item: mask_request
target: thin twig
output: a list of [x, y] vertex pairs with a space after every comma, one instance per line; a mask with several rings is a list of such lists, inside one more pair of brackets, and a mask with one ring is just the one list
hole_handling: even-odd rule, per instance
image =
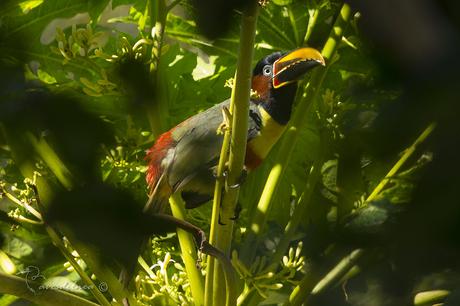
[[431, 123], [422, 133], [409, 148], [406, 149], [403, 155], [397, 162], [390, 170], [384, 178], [376, 187], [366, 200], [366, 202], [372, 201], [385, 187], [395, 175], [399, 170], [412, 155], [420, 144], [425, 141], [426, 138], [432, 133], [436, 126], [436, 123]]
[[33, 215], [38, 219], [41, 221], [43, 220], [42, 216], [40, 213], [27, 203], [22, 201], [18, 199], [10, 193], [2, 186], [0, 186], [0, 190], [2, 194], [6, 196], [8, 199], [20, 207], [23, 208]]
[[169, 5], [167, 7], [167, 11], [169, 12], [171, 10], [183, 0], [176, 0], [174, 1]]

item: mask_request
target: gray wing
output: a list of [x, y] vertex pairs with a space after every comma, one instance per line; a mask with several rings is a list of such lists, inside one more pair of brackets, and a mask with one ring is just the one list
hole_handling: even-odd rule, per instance
[[[172, 132], [174, 137], [177, 141], [172, 159], [167, 171], [168, 181], [173, 190], [179, 190], [193, 180], [193, 189], [196, 189], [209, 188], [209, 181], [213, 179], [211, 169], [217, 165], [220, 154], [223, 138], [223, 134], [217, 134], [217, 129], [223, 123], [222, 107], [229, 107], [230, 101], [226, 100], [188, 119], [185, 124], [179, 126]], [[248, 138], [251, 139], [257, 135], [261, 125], [260, 114], [257, 105], [251, 102], [250, 107]]]

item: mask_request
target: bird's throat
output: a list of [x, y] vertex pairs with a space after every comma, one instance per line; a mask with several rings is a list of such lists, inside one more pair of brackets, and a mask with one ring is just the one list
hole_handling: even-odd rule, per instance
[[293, 83], [277, 89], [271, 89], [269, 95], [266, 100], [261, 103], [264, 110], [268, 113], [271, 118], [281, 125], [286, 125], [289, 121], [291, 116], [292, 108], [297, 88], [297, 83]]
[[[262, 123], [261, 128], [258, 135], [248, 142], [248, 155], [254, 155], [252, 156], [248, 156], [246, 160], [263, 160], [267, 155], [273, 146], [278, 140], [280, 138], [286, 127], [286, 126], [279, 123], [268, 113], [262, 105], [259, 105], [259, 109]], [[249, 166], [251, 169], [251, 165], [246, 165]]]

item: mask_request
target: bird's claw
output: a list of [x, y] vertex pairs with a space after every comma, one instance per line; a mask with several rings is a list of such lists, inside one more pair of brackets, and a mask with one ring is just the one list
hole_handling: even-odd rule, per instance
[[198, 270], [201, 270], [202, 266], [201, 265], [202, 260], [201, 257], [197, 256], [199, 257], [196, 259], [195, 265]]
[[[242, 210], [240, 203], [237, 203], [236, 208], [235, 206], [234, 216], [229, 218], [230, 220], [235, 221], [238, 219], [239, 219], [240, 214]], [[221, 221], [221, 217], [219, 213], [218, 223], [223, 226], [228, 225]]]
[[218, 224], [222, 226], [226, 226], [227, 224], [222, 222], [221, 219], [221, 217], [219, 213]]
[[235, 184], [229, 185], [226, 187], [229, 189], [236, 189], [241, 187], [241, 185], [245, 182], [248, 173], [246, 168], [243, 168], [241, 173]]
[[216, 130], [217, 135], [223, 135], [225, 132], [226, 131], [230, 129], [232, 120], [232, 115], [229, 110], [226, 106], [223, 106], [222, 109], [223, 122], [220, 124]]
[[240, 187], [242, 185], [240, 183], [236, 183], [236, 184], [226, 186], [230, 189], [236, 189]]
[[227, 178], [228, 174], [228, 170], [224, 170], [220, 176], [215, 170], [213, 173], [213, 177], [217, 180], [225, 180]]
[[233, 221], [234, 221], [238, 219], [242, 210], [242, 207], [239, 202], [238, 202], [235, 208], [234, 215], [234, 216], [229, 219]]

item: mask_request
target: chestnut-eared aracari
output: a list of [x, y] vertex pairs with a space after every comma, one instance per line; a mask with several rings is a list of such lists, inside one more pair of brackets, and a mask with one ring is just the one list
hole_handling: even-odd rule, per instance
[[[218, 162], [224, 135], [218, 131], [223, 121], [223, 109], [229, 107], [230, 100], [227, 100], [189, 118], [158, 137], [155, 143], [147, 153], [148, 167], [146, 178], [150, 189], [150, 199], [144, 210], [154, 213], [163, 212], [168, 199], [172, 193], [181, 192], [187, 208], [194, 208], [210, 200], [214, 191], [215, 177], [215, 169]], [[251, 98], [249, 107], [247, 145], [245, 167], [249, 171], [255, 168], [260, 164], [283, 133], [289, 121], [297, 87], [297, 83], [308, 71], [317, 66], [326, 64], [319, 51], [312, 48], [300, 48], [290, 52], [276, 52], [265, 57], [258, 62], [253, 70], [252, 83], [252, 90], [256, 93]]]

